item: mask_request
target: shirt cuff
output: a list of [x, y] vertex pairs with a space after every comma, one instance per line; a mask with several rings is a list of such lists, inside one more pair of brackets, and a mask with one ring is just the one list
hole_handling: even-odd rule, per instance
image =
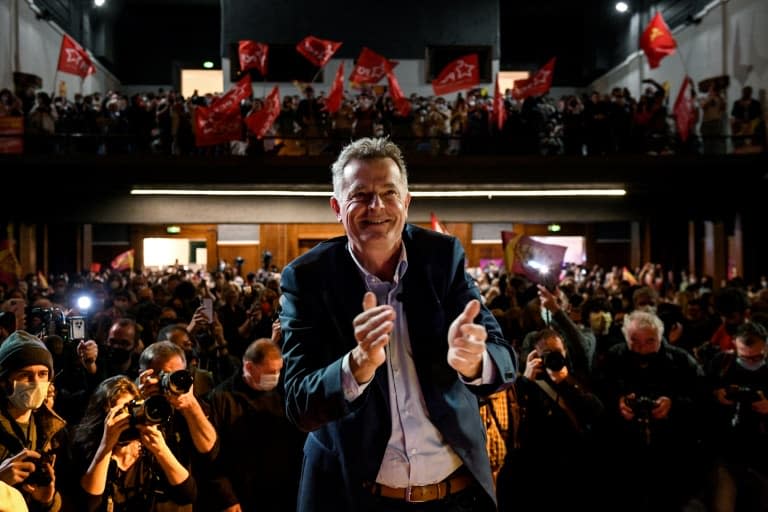
[[487, 350], [483, 353], [482, 366], [482, 371], [480, 377], [472, 380], [468, 380], [459, 373], [459, 376], [464, 383], [468, 385], [478, 385], [491, 384], [495, 382], [498, 375], [495, 364], [494, 365]]
[[351, 402], [358, 398], [372, 382], [373, 378], [362, 384], [358, 384], [351, 371], [349, 360], [351, 356], [348, 352], [342, 360], [342, 386], [345, 399], [349, 402]]

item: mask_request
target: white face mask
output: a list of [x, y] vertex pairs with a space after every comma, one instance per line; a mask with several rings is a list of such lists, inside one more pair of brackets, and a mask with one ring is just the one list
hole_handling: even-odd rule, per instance
[[268, 391], [273, 390], [277, 386], [279, 379], [280, 374], [279, 373], [275, 374], [261, 374], [259, 382], [259, 387], [261, 390]]
[[50, 382], [42, 382], [27, 383], [19, 381], [13, 381], [13, 393], [9, 396], [9, 400], [16, 408], [24, 410], [34, 410], [39, 408], [43, 403], [47, 396], [49, 386]]

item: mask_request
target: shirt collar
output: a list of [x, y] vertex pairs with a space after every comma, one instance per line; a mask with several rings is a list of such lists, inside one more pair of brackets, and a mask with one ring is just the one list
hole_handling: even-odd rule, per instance
[[[401, 247], [399, 260], [394, 275], [394, 280], [393, 284], [396, 286], [404, 275], [408, 266], [407, 254], [405, 244], [401, 242]], [[352, 250], [351, 245], [347, 242], [347, 249], [354, 262], [363, 278], [367, 286], [370, 281], [380, 281], [379, 278], [367, 271], [358, 260]]]

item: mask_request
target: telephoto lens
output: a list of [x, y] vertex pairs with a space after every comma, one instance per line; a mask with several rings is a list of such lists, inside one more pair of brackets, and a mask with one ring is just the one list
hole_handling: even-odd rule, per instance
[[544, 367], [554, 372], [558, 372], [565, 366], [566, 362], [565, 357], [561, 353], [556, 351], [551, 351], [553, 352], [548, 352], [542, 355]]
[[130, 422], [132, 425], [141, 424], [157, 424], [166, 422], [170, 419], [172, 412], [172, 407], [166, 398], [161, 395], [154, 395], [143, 400], [139, 399], [135, 399], [127, 403], [125, 407], [130, 414]]

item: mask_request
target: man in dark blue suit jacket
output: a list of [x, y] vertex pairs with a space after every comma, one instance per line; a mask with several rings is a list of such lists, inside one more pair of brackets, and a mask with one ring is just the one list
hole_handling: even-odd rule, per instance
[[513, 352], [490, 312], [482, 304], [474, 281], [465, 273], [465, 254], [457, 239], [406, 224], [410, 196], [405, 165], [398, 147], [386, 139], [361, 139], [346, 146], [332, 167], [334, 188], [331, 206], [348, 235], [325, 242], [289, 264], [281, 274], [282, 310], [280, 320], [284, 339], [286, 406], [289, 419], [309, 434], [307, 438], [298, 507], [300, 511], [389, 511], [393, 510], [472, 511], [495, 510], [495, 496], [477, 397], [513, 383], [516, 371]]

